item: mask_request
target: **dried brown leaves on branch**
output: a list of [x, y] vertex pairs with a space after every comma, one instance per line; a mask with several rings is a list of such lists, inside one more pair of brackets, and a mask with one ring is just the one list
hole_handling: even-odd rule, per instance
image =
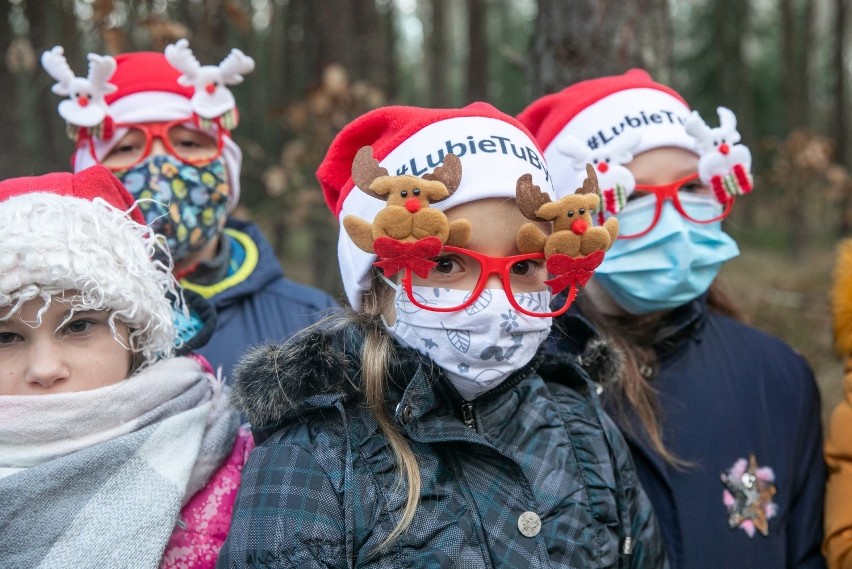
[[773, 196], [768, 202], [766, 213], [776, 220], [785, 219], [791, 243], [796, 249], [813, 243], [813, 238], [823, 236], [830, 237], [840, 221], [838, 207], [843, 199], [849, 183], [848, 171], [836, 161], [834, 144], [831, 139], [804, 129], [794, 129], [782, 140], [770, 142], [767, 149], [774, 155], [765, 178], [766, 193]]
[[[285, 212], [287, 225], [294, 228], [306, 224], [318, 207], [324, 211], [323, 198], [314, 174], [335, 135], [348, 123], [362, 114], [386, 103], [383, 92], [362, 82], [351, 82], [345, 70], [339, 64], [325, 68], [320, 84], [306, 94], [303, 99], [285, 108], [281, 121], [288, 140], [282, 149], [278, 163], [268, 168], [263, 175], [266, 194], [279, 203], [287, 205], [283, 208], [263, 208], [268, 211]], [[334, 218], [328, 216], [329, 222], [334, 222]]]

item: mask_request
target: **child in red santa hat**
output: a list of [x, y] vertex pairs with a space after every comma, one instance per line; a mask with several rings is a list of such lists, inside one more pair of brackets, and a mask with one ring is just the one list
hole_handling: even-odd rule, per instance
[[0, 540], [0, 567], [213, 567], [227, 531], [243, 465], [253, 444], [249, 432], [240, 428], [239, 414], [230, 405], [226, 389], [201, 356], [175, 356], [176, 334], [172, 310], [185, 313], [167, 250], [146, 225], [131, 196], [105, 167], [95, 166], [76, 174], [65, 173], [0, 181], [0, 473], [0, 519], [4, 520]]
[[672, 567], [781, 568], [824, 567], [820, 547], [825, 468], [821, 455], [820, 399], [813, 375], [805, 360], [784, 343], [735, 319], [736, 310], [715, 280], [721, 266], [739, 253], [736, 243], [720, 226], [739, 197], [752, 191], [751, 155], [740, 139], [733, 111], [718, 107], [719, 126], [709, 126], [676, 91], [637, 69], [621, 75], [586, 80], [535, 101], [517, 117], [543, 147], [557, 194], [573, 189], [586, 161], [597, 169], [603, 200], [600, 218], [618, 215], [619, 237], [570, 312], [562, 316], [552, 346], [559, 352], [579, 355], [591, 370], [603, 371], [598, 381], [604, 402], [628, 440], [640, 477], [661, 522]]
[[61, 46], [43, 53], [42, 64], [57, 82], [53, 92], [68, 97], [59, 104], [60, 115], [66, 120], [77, 145], [73, 161], [75, 172], [99, 163], [115, 173], [138, 202], [147, 223], [166, 240], [175, 264], [175, 273], [184, 288], [206, 297], [219, 313], [218, 328], [201, 352], [214, 366], [228, 373], [247, 346], [284, 338], [315, 321], [335, 303], [326, 293], [287, 280], [274, 253], [255, 225], [228, 217], [239, 201], [242, 152], [230, 134], [240, 118], [230, 86], [240, 83], [254, 67], [253, 60], [235, 48], [217, 65], [200, 65], [185, 39], [168, 46], [164, 53], [142, 52], [121, 54], [114, 58], [90, 54], [88, 77], [76, 77], [66, 62]]
[[[546, 202], [554, 197], [549, 174], [538, 145], [517, 121], [482, 102], [459, 109], [381, 108], [363, 115], [338, 133], [317, 173], [329, 206], [342, 225], [337, 255], [352, 313], [303, 332], [285, 344], [255, 350], [238, 365], [235, 394], [263, 443], [252, 454], [220, 564], [232, 568], [260, 564], [393, 567], [412, 566], [590, 567], [595, 566], [663, 567], [662, 544], [622, 439], [600, 408], [579, 367], [570, 360], [549, 361], [540, 352], [554, 316], [568, 306], [565, 297], [553, 303], [544, 253], [522, 251], [516, 237], [529, 222], [517, 204], [519, 186]], [[549, 222], [533, 226], [549, 234]]]

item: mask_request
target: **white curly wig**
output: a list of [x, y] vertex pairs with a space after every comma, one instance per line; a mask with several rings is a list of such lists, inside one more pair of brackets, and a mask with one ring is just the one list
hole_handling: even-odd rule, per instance
[[71, 313], [83, 310], [111, 310], [110, 324], [117, 339], [116, 320], [125, 323], [129, 330], [129, 349], [141, 358], [140, 369], [174, 352], [176, 334], [170, 299], [175, 302], [178, 310], [186, 310], [171, 271], [171, 259], [155, 234], [103, 199], [90, 200], [44, 192], [36, 192], [12, 197], [0, 203], [0, 308], [12, 308], [0, 311], [0, 319], [7, 319], [20, 310], [23, 304], [39, 297], [44, 303], [33, 325], [40, 325], [42, 316], [55, 297], [62, 297], [71, 305]]

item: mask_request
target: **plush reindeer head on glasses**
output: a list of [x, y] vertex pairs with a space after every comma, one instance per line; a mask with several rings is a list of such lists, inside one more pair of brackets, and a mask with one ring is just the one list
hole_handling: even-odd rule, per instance
[[454, 154], [445, 155], [443, 165], [421, 178], [409, 175], [390, 176], [373, 156], [372, 147], [366, 146], [358, 150], [352, 168], [352, 179], [361, 190], [376, 198], [387, 202], [387, 206], [379, 211], [372, 223], [352, 215], [342, 218], [343, 226], [354, 243], [365, 252], [374, 253], [374, 242], [382, 237], [406, 243], [411, 243], [429, 237], [437, 237], [443, 245], [464, 246], [469, 241], [471, 226], [467, 220], [449, 221], [442, 211], [428, 207], [432, 204], [449, 198], [461, 182], [461, 162]]
[[521, 213], [530, 220], [540, 222], [553, 222], [553, 232], [548, 237], [533, 223], [524, 224], [518, 231], [516, 239], [518, 248], [521, 253], [543, 252], [548, 260], [552, 255], [559, 254], [574, 258], [588, 255], [596, 251], [607, 251], [618, 235], [618, 223], [616, 218], [610, 216], [602, 226], [593, 226], [592, 213], [597, 209], [600, 203], [598, 183], [594, 168], [588, 163], [586, 167], [587, 176], [581, 188], [557, 201], [552, 201], [549, 195], [541, 191], [539, 187], [533, 184], [531, 176], [527, 174], [518, 179], [516, 187], [516, 200]]

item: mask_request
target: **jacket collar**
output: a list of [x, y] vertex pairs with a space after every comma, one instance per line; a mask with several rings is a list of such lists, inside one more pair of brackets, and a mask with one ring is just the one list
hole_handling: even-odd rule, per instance
[[[258, 444], [272, 433], [284, 422], [302, 417], [308, 413], [337, 406], [347, 397], [361, 397], [361, 351], [366, 328], [382, 324], [356, 320], [354, 324], [334, 324], [316, 325], [301, 332], [283, 344], [269, 344], [254, 349], [244, 356], [235, 369], [235, 382], [232, 396], [236, 406], [244, 412], [253, 426]], [[460, 418], [463, 401], [432, 360], [413, 349], [395, 344], [388, 375], [391, 379], [386, 396], [390, 411], [413, 438], [420, 440], [470, 438], [472, 431], [460, 421], [442, 421], [439, 433], [427, 427], [432, 420], [452, 414]], [[542, 361], [539, 355], [497, 387], [477, 398], [475, 404], [481, 406], [509, 391], [533, 372]]]
[[[599, 334], [593, 323], [574, 304], [553, 329], [559, 331], [548, 340], [547, 349], [549, 353], [570, 354], [577, 358], [594, 383], [604, 389], [609, 379], [620, 373], [621, 357]], [[708, 307], [706, 294], [670, 312], [666, 318], [660, 334], [654, 345], [658, 357], [662, 360], [668, 357], [688, 341], [700, 341], [699, 333], [706, 321]], [[642, 433], [641, 420], [628, 409], [625, 419], [631, 428], [620, 428], [626, 440], [651, 463], [668, 488], [670, 468], [650, 446]]]
[[[654, 345], [659, 357], [664, 358], [690, 338], [694, 338], [705, 322], [708, 309], [706, 293], [694, 300], [671, 311], [666, 317], [661, 332]], [[546, 344], [546, 351], [550, 354], [564, 352], [579, 355], [586, 351], [592, 341], [600, 337], [600, 333], [592, 322], [574, 304], [564, 315], [558, 318], [553, 333]], [[590, 373], [592, 379], [597, 381], [599, 378]]]

